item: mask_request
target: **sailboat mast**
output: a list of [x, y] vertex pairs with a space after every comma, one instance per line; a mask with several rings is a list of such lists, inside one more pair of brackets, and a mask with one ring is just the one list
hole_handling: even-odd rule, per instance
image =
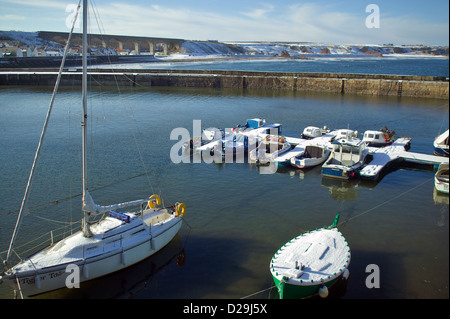
[[[87, 0], [83, 0], [83, 32], [82, 55], [82, 101], [83, 105], [82, 110], [82, 120], [81, 124], [82, 128], [82, 185], [83, 203], [85, 203], [85, 200], [88, 195], [88, 187], [87, 164], [87, 57], [87, 47], [88, 43], [87, 38], [87, 32], [88, 10]], [[91, 236], [89, 229], [88, 221], [89, 211], [84, 210], [83, 225], [83, 232], [84, 236], [89, 237]]]
[[66, 59], [68, 53], [75, 24], [80, 8], [80, 3], [78, 5], [75, 18], [74, 18], [72, 26], [64, 52], [58, 74], [57, 79], [53, 91], [49, 106], [36, 151], [32, 166], [23, 198], [21, 204], [18, 216], [12, 237], [10, 243], [8, 250], [7, 255], [5, 262], [7, 264], [10, 257], [11, 257], [14, 245], [15, 240], [23, 218], [23, 214], [28, 210], [28, 200], [35, 171], [37, 166], [46, 132], [50, 119], [53, 108], [54, 103], [59, 86]]

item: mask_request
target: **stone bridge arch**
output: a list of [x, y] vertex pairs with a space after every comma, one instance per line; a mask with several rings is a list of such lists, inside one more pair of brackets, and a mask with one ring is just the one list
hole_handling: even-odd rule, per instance
[[[133, 36], [110, 35], [94, 34], [89, 34], [88, 39], [89, 46], [95, 48], [107, 48], [115, 50], [127, 50], [139, 52], [147, 52], [152, 55], [158, 52], [166, 55], [173, 52], [179, 52], [182, 43], [186, 40], [181, 39], [167, 38], [139, 37]], [[38, 36], [45, 40], [55, 42], [65, 46], [68, 38], [68, 33], [62, 32], [39, 31]], [[73, 46], [82, 46], [82, 36], [80, 33], [72, 34], [72, 42]]]

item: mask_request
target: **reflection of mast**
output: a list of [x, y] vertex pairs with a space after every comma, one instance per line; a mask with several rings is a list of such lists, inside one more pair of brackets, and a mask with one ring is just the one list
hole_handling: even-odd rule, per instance
[[322, 178], [322, 186], [323, 186], [329, 189], [331, 198], [339, 202], [348, 201], [356, 201], [359, 196], [359, 190], [358, 183], [354, 180], [346, 181], [348, 180], [340, 180], [328, 178]]

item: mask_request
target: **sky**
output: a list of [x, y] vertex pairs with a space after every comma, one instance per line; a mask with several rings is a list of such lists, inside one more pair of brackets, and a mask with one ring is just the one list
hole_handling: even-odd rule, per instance
[[[305, 1], [287, 0], [189, 0], [89, 0], [92, 8], [90, 12], [90, 32], [108, 34], [174, 38], [190, 40], [247, 41], [274, 41], [349, 44], [401, 44], [449, 45], [449, 0], [309, 0]], [[68, 26], [78, 0], [0, 0], [0, 30], [35, 31], [70, 31]], [[79, 27], [75, 32], [82, 32]]]

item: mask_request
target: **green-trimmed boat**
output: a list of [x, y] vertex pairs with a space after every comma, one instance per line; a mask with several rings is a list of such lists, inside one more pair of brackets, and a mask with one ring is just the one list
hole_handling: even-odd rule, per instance
[[351, 255], [349, 246], [346, 240], [340, 231], [336, 228], [339, 218], [339, 213], [332, 225], [304, 233], [288, 242], [277, 251], [270, 262], [270, 270], [274, 281], [279, 293], [280, 299], [296, 299], [307, 298], [319, 295], [325, 299], [328, 295], [328, 289], [340, 280], [347, 280], [349, 274], [348, 269]]

